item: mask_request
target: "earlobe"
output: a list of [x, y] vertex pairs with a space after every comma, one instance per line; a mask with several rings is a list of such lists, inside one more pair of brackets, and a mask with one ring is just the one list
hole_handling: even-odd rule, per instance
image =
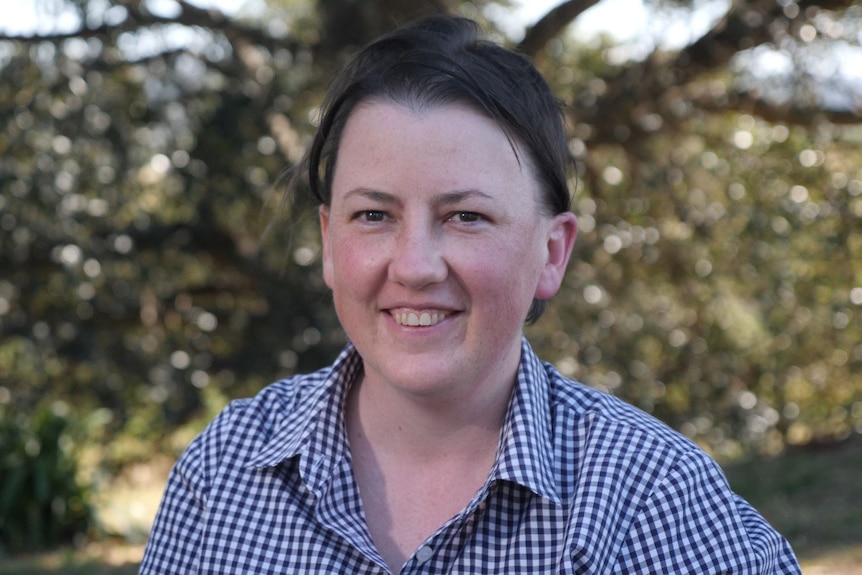
[[565, 212], [555, 216], [548, 231], [547, 244], [547, 257], [542, 274], [537, 285], [535, 299], [546, 300], [552, 298], [558, 291], [562, 283], [578, 231], [577, 219], [573, 213]]
[[333, 284], [331, 255], [330, 253], [331, 247], [329, 239], [329, 208], [324, 204], [319, 207], [319, 219], [321, 234], [321, 253], [323, 277], [326, 285], [331, 289]]

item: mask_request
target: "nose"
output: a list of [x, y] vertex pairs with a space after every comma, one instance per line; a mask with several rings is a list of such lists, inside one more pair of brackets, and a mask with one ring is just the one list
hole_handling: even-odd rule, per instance
[[403, 230], [394, 238], [394, 246], [388, 270], [388, 278], [392, 281], [417, 290], [445, 280], [448, 274], [448, 267], [442, 249], [442, 241], [432, 230], [428, 230], [423, 226], [418, 226]]

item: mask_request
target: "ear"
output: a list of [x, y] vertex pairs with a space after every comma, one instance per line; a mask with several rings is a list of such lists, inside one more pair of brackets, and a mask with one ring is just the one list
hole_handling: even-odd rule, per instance
[[322, 265], [323, 277], [326, 284], [331, 290], [334, 282], [332, 266], [331, 245], [329, 237], [329, 219], [330, 215], [328, 206], [322, 203], [319, 208], [319, 220], [321, 232], [322, 256]]
[[536, 288], [535, 299], [546, 300], [551, 298], [558, 292], [563, 280], [577, 234], [578, 229], [577, 220], [574, 214], [570, 212], [565, 212], [555, 216], [548, 229], [547, 242], [547, 258]]

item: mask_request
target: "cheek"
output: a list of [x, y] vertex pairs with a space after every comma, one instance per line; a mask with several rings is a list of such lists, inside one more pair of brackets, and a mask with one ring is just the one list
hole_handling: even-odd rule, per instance
[[472, 287], [472, 291], [479, 296], [480, 301], [487, 300], [488, 304], [497, 308], [500, 313], [513, 313], [520, 314], [520, 308], [531, 305], [534, 294], [538, 275], [540, 256], [532, 246], [531, 238], [525, 238], [525, 242], [507, 241], [489, 243], [478, 250], [462, 250], [456, 257], [460, 274]]
[[382, 265], [382, 250], [380, 246], [370, 246], [360, 238], [334, 237], [330, 239], [337, 248], [329, 250], [327, 259], [329, 263], [324, 262], [324, 273], [327, 284], [333, 291], [344, 292], [344, 294], [360, 294], [369, 290], [379, 276]]

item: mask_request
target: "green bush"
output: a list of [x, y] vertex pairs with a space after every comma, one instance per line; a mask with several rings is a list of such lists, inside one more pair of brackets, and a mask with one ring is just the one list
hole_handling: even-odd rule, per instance
[[41, 549], [73, 541], [77, 535], [87, 532], [92, 516], [88, 490], [80, 482], [77, 476], [77, 465], [68, 431], [69, 421], [61, 403], [50, 407], [44, 406], [29, 413], [11, 413], [9, 409], [0, 407], [0, 554]]

